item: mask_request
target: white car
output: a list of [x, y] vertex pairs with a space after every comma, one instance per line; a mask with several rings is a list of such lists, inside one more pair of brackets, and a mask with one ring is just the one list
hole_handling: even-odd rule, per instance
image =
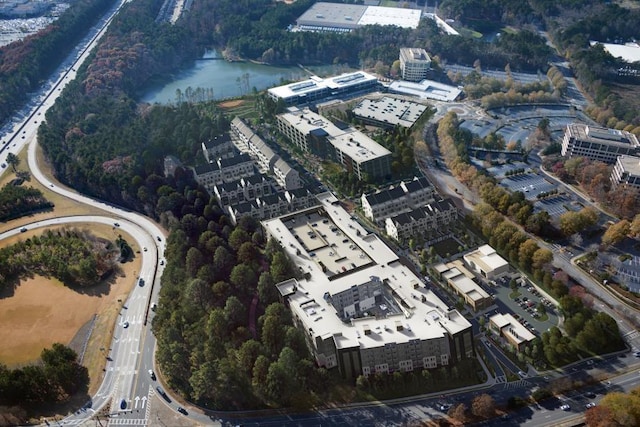
[[570, 405], [566, 404], [564, 404], [560, 406], [560, 409], [564, 411], [569, 411], [571, 409]]
[[523, 371], [518, 371], [518, 375], [522, 378], [527, 378], [528, 374]]
[[594, 402], [590, 402], [585, 405], [586, 410], [587, 409], [589, 409], [595, 407], [596, 405]]

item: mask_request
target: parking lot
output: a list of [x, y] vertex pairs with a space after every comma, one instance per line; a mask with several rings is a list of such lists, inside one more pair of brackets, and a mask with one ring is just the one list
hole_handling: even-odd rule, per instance
[[505, 174], [515, 170], [522, 169], [526, 171], [530, 169], [529, 165], [523, 162], [513, 162], [511, 163], [507, 163], [490, 167], [487, 170], [491, 175], [498, 179], [501, 179], [505, 177]]
[[[517, 296], [511, 294], [515, 292], [510, 288], [508, 279], [501, 281], [496, 281], [497, 285], [494, 290], [495, 297], [505, 306], [500, 308], [511, 313], [526, 327], [532, 332], [538, 335], [552, 327], [558, 325], [558, 318], [553, 304], [545, 299], [543, 300], [544, 296], [534, 287], [527, 282], [527, 286], [518, 286], [516, 291]], [[543, 303], [548, 319], [544, 321], [540, 320], [540, 314], [536, 311], [541, 302]]]
[[551, 197], [540, 200], [534, 203], [534, 211], [545, 211], [553, 218], [559, 218], [563, 214], [569, 211], [578, 211], [581, 207], [574, 206], [571, 199], [567, 196], [563, 194]]
[[500, 181], [500, 185], [507, 188], [509, 191], [514, 192], [519, 191], [523, 192], [527, 200], [537, 200], [537, 195], [541, 193], [545, 193], [558, 188], [557, 186], [549, 182], [545, 178], [533, 173], [524, 174], [507, 177]]

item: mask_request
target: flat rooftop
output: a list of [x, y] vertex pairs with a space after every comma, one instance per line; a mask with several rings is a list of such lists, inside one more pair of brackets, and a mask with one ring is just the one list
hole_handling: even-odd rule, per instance
[[328, 138], [329, 142], [337, 149], [347, 155], [357, 163], [361, 163], [385, 156], [390, 155], [390, 151], [364, 134], [354, 129], [349, 132], [334, 136]]
[[320, 91], [334, 91], [342, 89], [346, 89], [352, 86], [367, 83], [377, 82], [377, 77], [362, 71], [357, 71], [324, 79], [316, 76], [311, 76], [309, 79], [268, 89], [269, 93], [280, 98], [287, 99], [294, 96], [300, 96]]
[[421, 117], [428, 107], [424, 105], [406, 100], [386, 96], [379, 99], [364, 99], [357, 104], [353, 111], [356, 116], [371, 119], [380, 122], [388, 123], [393, 126], [401, 126], [409, 128]]
[[621, 163], [623, 170], [631, 175], [636, 176], [640, 176], [640, 158], [633, 156], [621, 155], [623, 156], [619, 156], [617, 161]]
[[[442, 338], [447, 333], [456, 333], [469, 327], [470, 323], [455, 310], [451, 310], [430, 290], [426, 288], [415, 274], [407, 267], [400, 263], [398, 256], [379, 238], [362, 227], [340, 204], [337, 198], [331, 193], [323, 193], [317, 196], [321, 205], [261, 223], [269, 234], [277, 239], [301, 272], [308, 273], [308, 279], [278, 284], [280, 291], [288, 294], [290, 306], [312, 331], [314, 336], [335, 336], [338, 347], [378, 347], [391, 342], [407, 342], [414, 339]], [[327, 293], [333, 295], [372, 281], [374, 277], [385, 283], [385, 303], [375, 309], [376, 316], [363, 317], [344, 322], [326, 297]], [[403, 326], [402, 331], [398, 330], [396, 321]], [[370, 330], [371, 334], [365, 334], [364, 329]]]
[[468, 263], [473, 263], [486, 272], [491, 272], [508, 265], [508, 262], [503, 258], [489, 245], [483, 245], [476, 250], [464, 255], [464, 260]]
[[572, 123], [567, 126], [567, 131], [569, 135], [581, 141], [591, 142], [605, 144], [622, 146], [623, 147], [638, 147], [639, 145], [637, 137], [632, 133], [621, 130], [600, 127], [578, 123]]
[[313, 5], [298, 18], [296, 23], [301, 30], [310, 29], [329, 31], [333, 29], [351, 29], [367, 25], [393, 25], [405, 28], [417, 28], [423, 12], [419, 9], [413, 9], [358, 5], [318, 2]]
[[399, 80], [389, 84], [389, 91], [394, 93], [403, 94], [418, 97], [422, 99], [430, 99], [442, 101], [453, 101], [460, 95], [462, 91], [456, 87], [429, 80], [424, 80], [418, 83]]
[[637, 43], [613, 44], [614, 43], [602, 43], [595, 41], [590, 41], [590, 45], [601, 44], [607, 52], [616, 58], [620, 58], [626, 62], [631, 63], [640, 61], [640, 45]]

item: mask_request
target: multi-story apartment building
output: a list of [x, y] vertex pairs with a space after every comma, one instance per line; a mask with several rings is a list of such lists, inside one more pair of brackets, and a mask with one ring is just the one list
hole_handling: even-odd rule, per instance
[[237, 151], [228, 134], [224, 134], [204, 142], [201, 144], [203, 153], [208, 163], [212, 163], [216, 161], [220, 158], [229, 158], [235, 156]]
[[267, 195], [275, 193], [274, 182], [261, 174], [255, 174], [255, 175], [242, 178], [238, 180], [216, 184], [213, 188], [213, 193], [216, 197], [221, 207], [228, 205], [233, 205]]
[[425, 50], [420, 48], [401, 48], [399, 57], [400, 61], [400, 66], [402, 78], [404, 80], [417, 82], [426, 79], [428, 73], [431, 68], [431, 59]]
[[414, 237], [422, 236], [435, 230], [442, 232], [448, 229], [450, 225], [458, 220], [458, 211], [456, 207], [450, 199], [445, 199], [432, 202], [408, 212], [393, 216], [385, 219], [385, 226], [386, 234], [396, 240], [405, 242]]
[[269, 219], [302, 209], [305, 209], [318, 204], [316, 197], [309, 191], [305, 189], [298, 189], [296, 190], [275, 192], [271, 194], [267, 194], [253, 199], [247, 199], [236, 204], [232, 205], [226, 206], [226, 210], [229, 214], [230, 218], [234, 224], [243, 216], [248, 215], [259, 221]]
[[640, 155], [640, 145], [637, 138], [634, 134], [624, 131], [599, 127], [576, 123], [567, 125], [563, 141], [561, 155], [569, 157], [575, 157], [580, 156], [610, 164], [615, 163], [618, 156], [623, 155]]
[[290, 309], [295, 322], [304, 333], [310, 350], [319, 366], [338, 370], [341, 375], [347, 378], [373, 374], [436, 368], [454, 364], [463, 359], [475, 356], [471, 323], [455, 309], [450, 309], [405, 266], [401, 263], [397, 255], [376, 236], [365, 229], [341, 206], [338, 199], [329, 192], [317, 196], [321, 205], [262, 222], [267, 236], [277, 239], [305, 278], [299, 280], [293, 279], [278, 284], [277, 288]]
[[214, 185], [236, 180], [245, 177], [250, 176], [255, 174], [255, 168], [253, 160], [246, 154], [242, 153], [230, 158], [219, 159], [215, 162], [193, 167], [196, 181], [212, 192]]
[[238, 116], [231, 121], [231, 129], [243, 143], [246, 148], [248, 153], [255, 158], [258, 163], [261, 170], [272, 174], [279, 185], [286, 190], [294, 190], [302, 187], [302, 183], [298, 171], [293, 168], [270, 148], [271, 147], [248, 127]]
[[391, 152], [354, 128], [340, 128], [327, 119], [308, 109], [290, 108], [288, 112], [278, 116], [278, 130], [301, 150], [324, 158], [328, 158], [339, 162], [348, 171], [356, 175], [360, 180], [381, 178], [390, 175], [391, 169]]
[[622, 184], [636, 189], [640, 190], [640, 157], [622, 155], [618, 157], [612, 171], [610, 179], [613, 187], [616, 187]]
[[380, 225], [384, 223], [387, 218], [411, 211], [426, 204], [434, 201], [435, 192], [433, 187], [426, 177], [416, 178], [410, 181], [403, 182], [399, 185], [392, 188], [381, 190], [368, 194], [363, 194], [361, 197], [362, 208], [365, 216]]

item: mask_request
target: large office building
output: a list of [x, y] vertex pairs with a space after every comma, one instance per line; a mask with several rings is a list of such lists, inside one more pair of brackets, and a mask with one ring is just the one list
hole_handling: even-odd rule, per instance
[[622, 155], [618, 157], [614, 165], [610, 179], [613, 187], [616, 187], [620, 185], [625, 185], [640, 190], [640, 157]]
[[637, 138], [634, 134], [624, 131], [599, 127], [576, 123], [567, 125], [563, 141], [561, 155], [569, 157], [576, 157], [580, 156], [610, 164], [614, 164], [619, 156], [624, 155], [629, 155], [631, 156], [640, 154], [640, 145]]
[[398, 8], [321, 2], [317, 2], [313, 5], [297, 19], [294, 31], [332, 32], [341, 33], [349, 32], [356, 28], [367, 25], [395, 26], [414, 29], [418, 27], [422, 14], [421, 9]]
[[429, 289], [415, 275], [384, 242], [361, 226], [341, 205], [339, 200], [331, 193], [318, 194], [319, 206], [262, 222], [266, 235], [278, 241], [299, 270], [301, 279], [290, 279], [276, 286], [290, 308], [295, 322], [304, 332], [308, 346], [318, 365], [330, 369], [336, 369], [347, 379], [379, 373], [405, 372], [420, 369], [431, 369], [454, 364], [464, 358], [474, 357], [473, 334], [470, 322], [455, 309], [451, 309]]
[[268, 89], [268, 96], [275, 101], [282, 100], [288, 105], [295, 105], [318, 102], [324, 99], [351, 96], [374, 90], [378, 85], [378, 81], [376, 77], [362, 71], [358, 71], [324, 79], [316, 76], [313, 76], [306, 80], [272, 88]]
[[403, 81], [404, 80], [418, 82], [426, 79], [428, 73], [431, 68], [431, 59], [425, 50], [420, 48], [402, 48], [400, 51], [400, 68]]
[[278, 130], [302, 151], [339, 162], [347, 171], [356, 175], [359, 180], [367, 178], [375, 179], [388, 176], [391, 172], [391, 152], [352, 127], [338, 127], [329, 120], [306, 108], [302, 110], [292, 107], [285, 113], [277, 116]]
[[354, 115], [360, 120], [366, 123], [385, 128], [393, 128], [397, 126], [411, 128], [427, 109], [426, 105], [421, 104], [407, 100], [388, 96], [377, 99], [370, 99], [366, 98], [360, 101], [353, 110]]

